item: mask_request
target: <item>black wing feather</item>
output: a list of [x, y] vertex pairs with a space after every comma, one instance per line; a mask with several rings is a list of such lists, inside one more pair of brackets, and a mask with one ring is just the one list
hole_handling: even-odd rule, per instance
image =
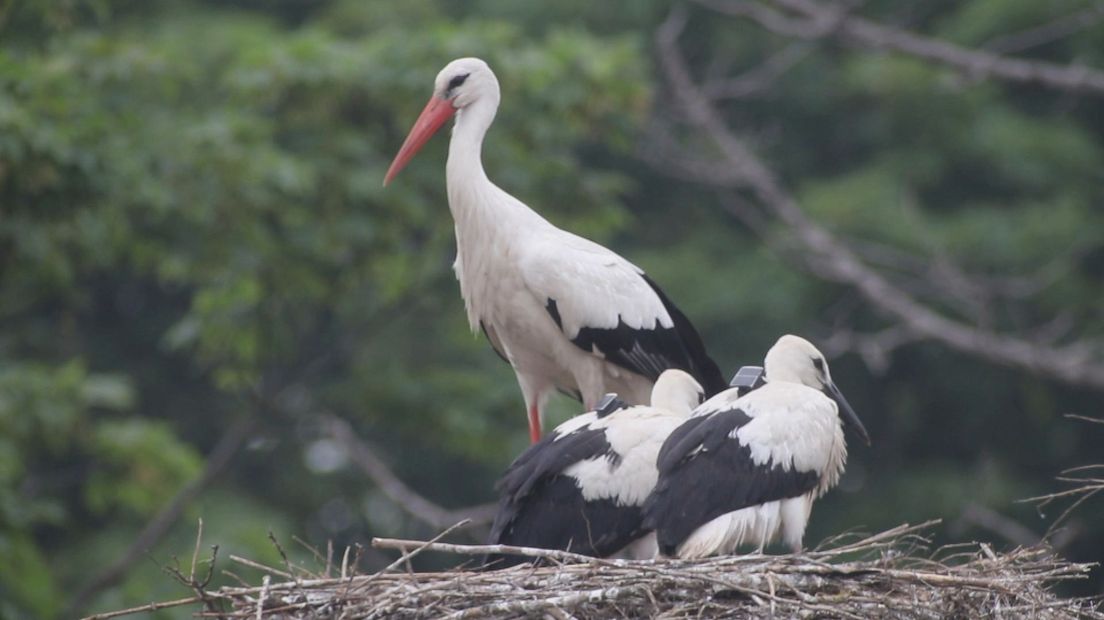
[[707, 415], [690, 418], [675, 429], [663, 443], [657, 457], [657, 468], [661, 474], [671, 471], [692, 452], [700, 447], [707, 449], [715, 449], [718, 438], [724, 438], [734, 429], [747, 423], [751, 419], [742, 410], [736, 409], [719, 414]]
[[[572, 341], [575, 345], [588, 352], [597, 349], [611, 362], [655, 381], [665, 369], [678, 368], [690, 373], [705, 389], [708, 397], [728, 388], [727, 384], [717, 365], [707, 354], [701, 337], [688, 319], [649, 277], [640, 275], [657, 295], [674, 322], [671, 328], [663, 328], [656, 324], [650, 328], [638, 329], [628, 327], [620, 318], [615, 328], [602, 328], [582, 327]], [[562, 321], [555, 299], [546, 299], [546, 311], [562, 331]]]
[[606, 438], [604, 429], [594, 429], [584, 426], [562, 437], [554, 432], [547, 435], [537, 443], [530, 446], [511, 464], [496, 486], [502, 497], [514, 501], [523, 498], [541, 478], [556, 475], [573, 464], [587, 459], [614, 455]]
[[[500, 524], [497, 520], [489, 543], [564, 550], [602, 558], [614, 553], [645, 534], [642, 525], [642, 507], [638, 505], [621, 505], [611, 499], [585, 501], [575, 479], [569, 476], [557, 475], [541, 481], [532, 492], [516, 505], [508, 522]], [[490, 554], [484, 560], [483, 567], [496, 569], [512, 566], [529, 560], [521, 556]]]
[[690, 373], [702, 385], [706, 392], [706, 396], [710, 397], [728, 388], [728, 384], [715, 361], [707, 353], [702, 338], [688, 318], [646, 274], [642, 274], [643, 278], [656, 293], [673, 321], [674, 329], [684, 347], [687, 358], [687, 366], [680, 368]]
[[742, 410], [734, 409], [688, 420], [671, 434], [661, 450], [658, 461], [660, 472], [658, 484], [644, 506], [644, 528], [656, 530], [660, 552], [673, 556], [677, 548], [699, 527], [722, 514], [767, 502], [799, 496], [815, 488], [820, 477], [815, 471], [804, 472], [791, 468], [787, 470], [780, 465], [764, 466], [756, 465], [751, 457], [750, 449], [728, 435], [735, 429], [747, 423], [750, 419]]
[[[643, 534], [641, 506], [622, 505], [611, 499], [585, 501], [577, 480], [561, 473], [577, 462], [597, 458], [608, 458], [615, 467], [620, 457], [612, 449], [603, 429], [593, 429], [585, 426], [561, 437], [554, 432], [530, 447], [513, 462], [496, 486], [500, 493], [499, 506], [491, 530], [489, 543], [566, 550], [600, 557], [614, 553]], [[526, 561], [521, 557], [492, 555], [484, 559], [484, 568], [501, 568]]]

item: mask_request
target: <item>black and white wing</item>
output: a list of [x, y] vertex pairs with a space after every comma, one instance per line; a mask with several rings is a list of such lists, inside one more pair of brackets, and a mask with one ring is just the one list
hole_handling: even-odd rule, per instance
[[[773, 451], [769, 435], [777, 432], [777, 416], [752, 417], [741, 407], [749, 404], [750, 395], [742, 399], [725, 399], [723, 393], [699, 407], [700, 414], [687, 420], [668, 436], [657, 458], [659, 477], [655, 490], [644, 506], [645, 527], [656, 531], [660, 552], [674, 556], [679, 545], [701, 526], [721, 515], [747, 507], [801, 495], [816, 488], [820, 477], [817, 469], [796, 466], [792, 458]], [[777, 436], [779, 446], [788, 438]]]
[[[499, 508], [492, 526], [490, 543], [564, 550], [600, 557], [611, 555], [642, 536], [642, 505], [656, 482], [655, 457], [664, 436], [678, 424], [677, 418], [646, 407], [631, 407], [610, 413], [600, 418], [593, 412], [569, 420], [522, 454], [511, 465], [498, 484], [500, 495]], [[485, 567], [500, 568], [523, 562], [521, 557], [494, 555], [485, 559]]]
[[521, 260], [521, 269], [526, 285], [542, 304], [563, 333], [579, 348], [600, 355], [609, 361], [654, 381], [667, 368], [679, 368], [693, 375], [710, 396], [728, 387], [716, 364], [707, 354], [700, 336], [687, 318], [639, 268], [606, 248], [565, 231], [556, 230], [556, 237], [535, 241]]

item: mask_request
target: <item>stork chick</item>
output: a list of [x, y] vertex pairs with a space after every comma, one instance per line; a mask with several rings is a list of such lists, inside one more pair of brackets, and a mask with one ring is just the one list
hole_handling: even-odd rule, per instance
[[766, 384], [742, 396], [736, 388], [725, 391], [705, 402], [666, 439], [658, 457], [659, 482], [645, 506], [645, 527], [655, 530], [661, 554], [691, 559], [729, 553], [746, 544], [761, 550], [778, 537], [795, 552], [799, 552], [814, 500], [836, 485], [844, 469], [847, 453], [842, 426], [851, 426], [868, 445], [870, 438], [856, 414], [833, 382], [823, 355], [807, 340], [786, 334], [768, 351], [764, 364]]
[[[656, 458], [665, 437], [685, 420], [704, 395], [701, 386], [686, 372], [673, 369], [665, 371], [654, 384], [651, 406], [630, 406], [611, 398], [600, 409], [569, 419], [520, 455], [507, 470], [498, 485], [500, 496], [499, 508], [492, 527], [490, 543], [572, 551], [604, 558], [632, 545], [631, 556], [650, 559], [657, 552], [654, 540], [642, 526], [642, 506], [657, 482]], [[488, 556], [486, 565], [495, 569], [524, 561], [516, 556]]]

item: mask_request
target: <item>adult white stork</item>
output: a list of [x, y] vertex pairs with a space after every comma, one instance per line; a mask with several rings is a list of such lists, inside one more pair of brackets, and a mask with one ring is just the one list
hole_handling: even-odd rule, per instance
[[[656, 458], [665, 437], [685, 420], [705, 395], [700, 385], [686, 372], [671, 368], [660, 375], [653, 388], [651, 406], [629, 406], [609, 394], [598, 410], [570, 418], [520, 455], [507, 470], [498, 484], [500, 500], [489, 543], [566, 550], [604, 558], [629, 547], [635, 557], [655, 557], [655, 540], [642, 526], [642, 506], [657, 482]], [[485, 560], [486, 567], [499, 568], [523, 562], [522, 557], [493, 555]]]
[[606, 392], [615, 392], [631, 404], [646, 404], [654, 380], [668, 367], [689, 371], [711, 395], [725, 389], [725, 381], [690, 322], [641, 269], [604, 247], [556, 227], [489, 180], [481, 163], [482, 141], [495, 116], [500, 98], [499, 81], [485, 62], [471, 57], [450, 62], [437, 76], [432, 97], [417, 120], [385, 176], [385, 185], [394, 177], [447, 119], [456, 115], [446, 166], [448, 202], [455, 224], [457, 255], [454, 267], [472, 330], [482, 329], [495, 351], [513, 366], [527, 407], [532, 442], [539, 440], [542, 411], [553, 389], [575, 396], [590, 410]]
[[795, 552], [799, 552], [813, 502], [836, 484], [844, 470], [847, 454], [842, 425], [851, 426], [868, 445], [870, 440], [864, 426], [833, 382], [823, 355], [807, 340], [786, 334], [768, 351], [765, 361], [765, 385], [743, 395], [735, 388], [716, 395], [696, 409], [693, 416], [668, 436], [658, 456], [659, 482], [645, 506], [645, 526], [655, 530], [660, 551], [667, 556], [694, 558], [735, 551], [741, 545], [754, 545], [760, 551], [778, 536]]

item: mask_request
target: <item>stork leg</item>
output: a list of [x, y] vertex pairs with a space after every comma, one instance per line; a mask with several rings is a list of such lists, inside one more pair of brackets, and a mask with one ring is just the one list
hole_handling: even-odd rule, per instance
[[536, 444], [540, 439], [542, 434], [540, 412], [536, 402], [529, 407], [528, 415], [531, 444]]

